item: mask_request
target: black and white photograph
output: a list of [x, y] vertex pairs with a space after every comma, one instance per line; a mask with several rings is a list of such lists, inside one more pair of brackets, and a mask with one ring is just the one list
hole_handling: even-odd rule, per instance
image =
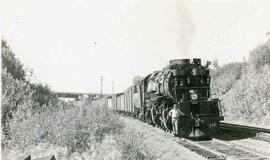
[[1, 76], [1, 154], [0, 159], [5, 160], [265, 160], [270, 159], [270, 0], [0, 0]]

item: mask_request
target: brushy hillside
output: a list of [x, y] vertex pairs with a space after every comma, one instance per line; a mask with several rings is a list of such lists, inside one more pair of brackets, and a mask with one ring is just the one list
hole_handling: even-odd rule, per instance
[[[12, 155], [13, 150], [22, 155], [30, 155], [35, 156], [34, 148], [40, 144], [50, 144], [54, 146], [64, 148], [65, 157], [61, 159], [68, 159], [77, 154], [80, 159], [86, 159], [82, 157], [86, 153], [93, 159], [121, 159], [125, 160], [128, 159], [132, 160], [139, 159], [152, 159], [152, 156], [145, 153], [141, 147], [144, 139], [144, 136], [135, 131], [127, 129], [119, 118], [119, 115], [109, 110], [105, 103], [102, 101], [91, 103], [86, 103], [79, 106], [63, 103], [63, 107], [59, 107], [54, 110], [47, 110], [35, 116], [32, 116], [23, 121], [13, 121], [10, 125], [10, 139], [5, 141], [5, 145], [3, 159], [14, 158], [14, 154]], [[107, 142], [109, 138], [111, 142]]]
[[270, 126], [270, 39], [266, 43], [259, 46], [250, 52], [249, 59], [243, 62], [239, 63], [232, 63], [225, 65], [221, 67], [216, 67], [211, 71], [212, 77], [211, 86], [213, 95], [221, 99], [221, 105], [225, 116], [225, 120], [234, 121], [257, 124], [266, 125]]
[[[1, 59], [2, 63], [1, 70], [1, 80], [2, 84], [1, 101], [1, 145], [2, 153], [0, 159], [21, 159], [19, 155], [33, 155], [35, 150], [44, 144], [62, 148], [68, 152], [63, 159], [68, 159], [77, 152], [80, 158], [86, 152], [95, 159], [104, 159], [104, 155], [112, 155], [118, 159], [150, 159], [151, 157], [142, 153], [140, 147], [143, 140], [143, 137], [133, 131], [126, 130], [119, 118], [120, 116], [107, 108], [105, 98], [94, 102], [90, 101], [86, 101], [82, 104], [68, 103], [57, 99], [53, 92], [48, 85], [44, 85], [39, 83], [30, 83], [28, 72], [24, 67], [20, 60], [15, 57], [15, 55], [6, 41], [1, 40]], [[106, 138], [111, 137], [114, 145], [110, 148], [99, 148], [95, 147], [106, 143]], [[110, 152], [115, 152], [116, 154]]]
[[28, 80], [30, 79], [29, 72], [24, 67], [20, 60], [15, 57], [15, 55], [6, 41], [2, 40], [1, 43], [1, 84], [2, 88], [1, 97], [1, 113], [2, 137], [1, 135], [2, 149], [6, 144], [5, 142], [11, 138], [10, 131], [11, 124], [14, 120], [21, 122], [29, 118], [30, 117], [50, 108], [57, 108], [57, 99], [53, 93], [48, 86], [42, 84], [36, 83], [32, 83]]
[[32, 116], [23, 121], [19, 121], [13, 120], [10, 126], [10, 139], [5, 146], [10, 149], [22, 149], [36, 145], [39, 143], [49, 143], [58, 146], [63, 147], [67, 147], [70, 154], [74, 152], [82, 153], [87, 150], [90, 149], [92, 144], [102, 141], [105, 135], [110, 134], [119, 134], [123, 127], [117, 115], [116, 115], [105, 106], [95, 106], [85, 105], [80, 107], [71, 105], [67, 105], [65, 109], [49, 110], [43, 112]]

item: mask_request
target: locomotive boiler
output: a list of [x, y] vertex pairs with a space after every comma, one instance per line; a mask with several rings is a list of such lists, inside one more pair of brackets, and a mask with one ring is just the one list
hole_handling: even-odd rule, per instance
[[181, 131], [182, 136], [190, 138], [200, 138], [208, 136], [204, 132], [205, 129], [209, 129], [218, 125], [219, 121], [223, 119], [219, 105], [219, 99], [211, 99], [210, 88], [210, 82], [211, 78], [209, 74], [209, 68], [210, 62], [208, 62], [204, 65], [201, 64], [201, 59], [195, 58], [197, 59], [180, 59], [170, 60], [169, 65], [161, 70], [148, 75], [137, 84], [133, 86], [121, 93], [109, 97], [110, 105], [113, 109], [120, 112], [132, 114], [136, 117], [148, 123], [161, 128], [171, 130], [171, 121], [168, 112], [175, 103], [183, 114], [179, 119], [179, 128]]

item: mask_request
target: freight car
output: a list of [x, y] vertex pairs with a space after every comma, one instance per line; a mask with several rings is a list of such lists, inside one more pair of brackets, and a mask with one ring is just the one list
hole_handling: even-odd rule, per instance
[[122, 93], [114, 94], [107, 98], [108, 106], [109, 107], [118, 112], [132, 115], [137, 118], [150, 124], [168, 129], [171, 129], [170, 125], [171, 121], [168, 115], [168, 110], [172, 109], [173, 105], [176, 104], [179, 109], [184, 113], [179, 119], [179, 125], [178, 127], [181, 132], [181, 136], [192, 138], [203, 138], [209, 135], [204, 133], [216, 127], [223, 118], [220, 108], [219, 101], [218, 99], [212, 99], [210, 92], [210, 82], [209, 65], [211, 64], [208, 60], [205, 65], [201, 65], [201, 59], [195, 58], [197, 59], [180, 59], [170, 60], [169, 65], [160, 71], [156, 71], [143, 78], [140, 83], [129, 88]]

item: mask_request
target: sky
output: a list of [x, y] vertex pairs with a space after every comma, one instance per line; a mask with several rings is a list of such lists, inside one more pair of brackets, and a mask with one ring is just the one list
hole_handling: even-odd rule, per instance
[[243, 57], [248, 58], [249, 52], [257, 46], [265, 42], [269, 35], [265, 34], [270, 31], [270, 0], [264, 0], [135, 0], [17, 0], [0, 0], [0, 33], [2, 38], [6, 39], [17, 57], [21, 60], [26, 68], [32, 68], [34, 72], [33, 81], [47, 84], [55, 91], [82, 92], [100, 92], [100, 77], [103, 76], [103, 92], [112, 93], [112, 81], [114, 81], [114, 92], [120, 92], [132, 85], [132, 78], [137, 75], [144, 76], [165, 66], [170, 59], [189, 58], [201, 58], [205, 60], [212, 60], [217, 59], [220, 64], [243, 61]]

